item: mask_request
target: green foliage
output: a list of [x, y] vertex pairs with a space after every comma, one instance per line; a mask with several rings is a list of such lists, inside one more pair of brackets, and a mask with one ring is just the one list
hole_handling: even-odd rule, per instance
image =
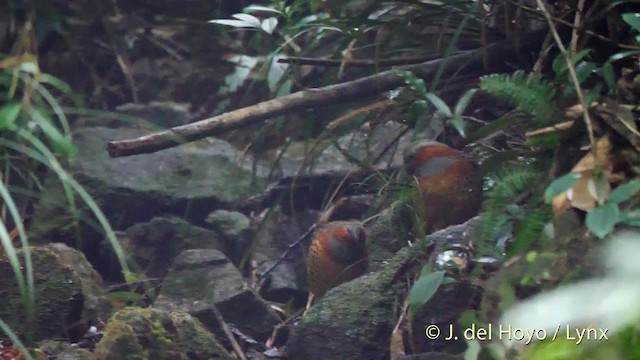
[[515, 230], [513, 242], [509, 248], [508, 253], [510, 255], [514, 255], [526, 250], [535, 240], [539, 239], [546, 225], [552, 218], [552, 212], [549, 206], [534, 204], [525, 207], [524, 215], [520, 220]]
[[491, 190], [485, 193], [485, 198], [482, 204], [482, 214], [478, 228], [478, 238], [484, 241], [492, 241], [499, 237], [505, 225], [513, 216], [513, 208], [509, 211], [512, 204], [519, 195], [532, 188], [535, 183], [540, 179], [540, 173], [535, 169], [522, 166], [511, 169], [504, 170], [496, 174], [492, 179], [495, 184]]
[[13, 345], [19, 349], [22, 355], [27, 360], [35, 360], [34, 356], [30, 353], [22, 342], [5, 322], [0, 318], [0, 330], [6, 334], [8, 338], [12, 341]]
[[519, 220], [519, 224], [515, 227], [514, 244], [519, 250], [523, 249], [540, 234], [548, 218], [547, 214], [533, 205], [537, 199], [532, 197], [532, 203], [524, 207], [514, 204], [518, 196], [530, 189], [540, 180], [541, 174], [537, 169], [523, 166], [503, 171], [497, 174], [493, 179], [495, 186], [485, 194], [485, 199], [483, 203], [481, 218], [477, 230], [477, 236], [481, 244], [493, 244], [497, 240], [511, 232], [514, 228], [512, 221]]
[[619, 219], [620, 214], [618, 206], [612, 203], [608, 203], [596, 207], [587, 213], [586, 222], [587, 227], [599, 238], [603, 238], [613, 230]]
[[500, 100], [506, 101], [520, 110], [530, 115], [541, 124], [547, 124], [560, 120], [561, 115], [559, 106], [556, 105], [556, 92], [553, 84], [545, 80], [541, 76], [534, 74], [527, 74], [522, 71], [517, 71], [512, 74], [496, 74], [484, 76], [480, 78], [481, 84], [481, 90]]
[[[100, 223], [124, 270], [128, 269], [124, 254], [107, 219], [88, 193], [66, 170], [63, 165], [64, 161], [76, 151], [71, 139], [71, 127], [67, 114], [67, 106], [81, 106], [82, 103], [66, 83], [48, 74], [41, 72], [36, 57], [29, 54], [13, 57], [0, 55], [10, 66], [0, 69], [0, 114], [0, 166], [3, 180], [0, 184], [0, 199], [4, 208], [3, 217], [0, 222], [0, 255], [6, 257], [12, 267], [26, 315], [26, 321], [31, 322], [35, 315], [34, 273], [29, 240], [24, 224], [24, 214], [14, 199], [15, 194], [37, 197], [41, 189], [43, 176], [56, 176], [61, 180], [71, 214], [77, 215], [76, 196], [80, 197]], [[5, 326], [0, 326], [1, 331], [10, 336], [10, 330]], [[20, 252], [14, 242], [14, 236], [20, 242]], [[29, 334], [24, 334], [26, 344], [30, 343]], [[80, 221], [77, 217], [72, 221]], [[45, 174], [44, 169], [50, 172]]]
[[612, 232], [617, 224], [622, 223], [633, 226], [640, 226], [638, 221], [637, 210], [621, 208], [625, 203], [634, 198], [640, 191], [640, 181], [633, 180], [617, 187], [610, 195], [605, 203], [597, 206], [587, 213], [585, 222], [588, 228], [599, 238], [604, 238]]
[[633, 180], [619, 186], [613, 191], [609, 197], [608, 202], [616, 205], [626, 201], [636, 195], [640, 192], [640, 181], [636, 180]]
[[444, 279], [445, 271], [437, 271], [435, 272], [428, 272], [421, 275], [411, 288], [408, 297], [409, 312], [414, 315], [426, 302], [433, 297]]
[[549, 203], [557, 196], [571, 188], [576, 181], [580, 178], [580, 174], [578, 173], [571, 172], [556, 179], [549, 185], [545, 191], [544, 197], [546, 202]]
[[467, 91], [460, 97], [453, 110], [438, 96], [434, 93], [427, 90], [424, 80], [419, 78], [412, 72], [405, 70], [395, 70], [401, 76], [402, 76], [409, 89], [416, 93], [419, 98], [412, 103], [409, 110], [409, 115], [413, 118], [420, 119], [428, 110], [429, 103], [433, 106], [448, 119], [451, 121], [451, 125], [455, 128], [462, 137], [466, 137], [465, 129], [466, 125], [463, 114], [470, 102], [477, 89], [471, 89]]
[[625, 13], [621, 15], [623, 20], [633, 28], [636, 32], [640, 32], [640, 14], [638, 13]]

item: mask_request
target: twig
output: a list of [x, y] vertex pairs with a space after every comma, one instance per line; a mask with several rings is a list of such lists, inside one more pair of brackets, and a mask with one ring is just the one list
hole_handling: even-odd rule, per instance
[[[268, 119], [296, 111], [332, 103], [345, 102], [391, 90], [404, 85], [404, 80], [394, 69], [383, 72], [356, 80], [320, 88], [302, 91], [229, 112], [193, 123], [133, 139], [110, 141], [106, 147], [111, 157], [116, 157], [155, 152], [209, 136], [215, 136], [228, 131], [255, 124]], [[436, 60], [408, 66], [402, 68], [414, 73], [427, 81], [431, 81], [437, 75], [450, 75], [462, 69], [469, 71], [483, 71], [482, 49]], [[512, 57], [522, 49], [507, 39], [490, 45], [487, 52], [491, 64], [496, 66], [495, 71], [505, 67], [504, 59]], [[526, 35], [526, 41], [518, 45], [527, 46], [538, 46], [547, 30], [533, 32]]]
[[385, 100], [377, 101], [375, 102], [354, 110], [344, 115], [343, 115], [329, 123], [326, 127], [327, 129], [332, 130], [341, 124], [350, 119], [361, 114], [369, 112], [373, 110], [386, 108], [395, 105], [395, 101], [386, 99]]
[[[443, 56], [439, 54], [435, 54], [433, 55], [406, 57], [372, 60], [367, 59], [365, 60], [350, 60], [344, 65], [347, 67], [364, 67], [387, 66], [393, 66], [414, 64], [437, 59]], [[279, 63], [293, 64], [300, 65], [325, 66], [340, 66], [344, 60], [302, 57], [288, 57], [276, 60]]]
[[221, 314], [215, 305], [216, 304], [212, 304], [211, 308], [213, 312], [214, 316], [225, 334], [232, 347], [238, 356], [242, 360], [248, 360], [244, 352], [236, 340], [235, 337], [229, 328], [226, 322]]
[[578, 3], [574, 19], [574, 28], [572, 32], [572, 37], [570, 43], [570, 49], [573, 54], [577, 53], [577, 48], [578, 40], [579, 36], [578, 31], [581, 25], [582, 15], [584, 8], [584, 0], [579, 0]]
[[[294, 242], [288, 246], [288, 247], [282, 255], [266, 270], [261, 274], [257, 276], [262, 280], [282, 262], [291, 252], [294, 249], [314, 232], [318, 225], [313, 224], [309, 229]], [[259, 284], [259, 288], [260, 286], [262, 284]]]
[[546, 18], [557, 45], [564, 57], [573, 83], [575, 87], [576, 94], [580, 102], [585, 109], [583, 116], [584, 121], [587, 129], [592, 151], [595, 157], [596, 153], [596, 144], [591, 121], [582, 90], [578, 79], [575, 70], [571, 57], [565, 48], [554, 24], [550, 14], [541, 0], [535, 0]]

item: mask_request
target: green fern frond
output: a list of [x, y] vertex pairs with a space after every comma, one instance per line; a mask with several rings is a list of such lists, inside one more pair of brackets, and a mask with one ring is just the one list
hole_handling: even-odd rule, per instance
[[516, 228], [513, 242], [509, 250], [509, 253], [514, 254], [527, 249], [535, 240], [539, 239], [545, 226], [553, 218], [551, 207], [535, 203], [527, 206], [524, 216]]
[[486, 195], [482, 208], [482, 215], [478, 227], [478, 239], [482, 242], [493, 242], [501, 231], [508, 218], [506, 214], [508, 205], [511, 205], [517, 196], [533, 186], [541, 178], [541, 173], [533, 168], [520, 167], [499, 173], [494, 177], [495, 185]]
[[544, 80], [541, 76], [534, 74], [527, 74], [522, 71], [517, 71], [511, 75], [503, 74], [494, 74], [481, 77], [481, 89], [490, 95], [498, 99], [503, 100], [508, 102], [522, 111], [532, 116], [538, 121], [542, 123], [549, 123], [560, 118], [560, 110], [555, 101], [556, 92], [553, 84]]

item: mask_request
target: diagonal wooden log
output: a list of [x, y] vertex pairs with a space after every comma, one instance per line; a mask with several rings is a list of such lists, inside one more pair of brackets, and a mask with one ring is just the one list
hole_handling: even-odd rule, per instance
[[[356, 80], [320, 88], [305, 90], [256, 104], [192, 123], [132, 139], [110, 141], [106, 147], [111, 157], [119, 157], [154, 152], [211, 136], [215, 136], [242, 127], [250, 125], [294, 111], [311, 108], [330, 103], [345, 102], [391, 90], [405, 84], [403, 78], [397, 74], [395, 70], [390, 70]], [[411, 71], [428, 82], [433, 80], [441, 67], [441, 77], [445, 78], [459, 71], [471, 72], [486, 71], [506, 71], [505, 59], [512, 59], [526, 49], [539, 49], [547, 30], [522, 35], [519, 41], [503, 40], [490, 45], [485, 49], [479, 49], [449, 57], [397, 68]], [[492, 69], [483, 69], [483, 56], [487, 57], [487, 63], [492, 65]]]

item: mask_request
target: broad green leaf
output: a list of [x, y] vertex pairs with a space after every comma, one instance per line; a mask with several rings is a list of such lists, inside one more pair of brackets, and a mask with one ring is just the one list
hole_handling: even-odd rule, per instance
[[413, 102], [409, 108], [408, 113], [408, 114], [412, 120], [416, 119], [425, 114], [427, 106], [426, 100], [418, 100], [414, 102]]
[[433, 269], [432, 268], [432, 264], [429, 262], [422, 267], [420, 274], [420, 277], [425, 276], [431, 273]]
[[618, 222], [620, 217], [619, 209], [617, 205], [611, 203], [607, 203], [602, 206], [595, 207], [594, 209], [587, 213], [586, 222], [587, 227], [598, 237], [602, 239], [612, 231], [614, 227]]
[[272, 34], [278, 24], [278, 20], [274, 17], [269, 17], [271, 18], [264, 19], [261, 24], [261, 28], [268, 34]]
[[616, 84], [615, 73], [613, 67], [610, 62], [606, 62], [598, 71], [600, 75], [605, 81], [609, 90], [610, 94], [614, 93], [616, 88]]
[[22, 71], [33, 74], [38, 74], [39, 72], [39, 68], [36, 62], [30, 61], [25, 61], [27, 62], [22, 62], [19, 67], [21, 71]]
[[623, 202], [629, 199], [635, 195], [640, 191], [640, 181], [636, 180], [632, 180], [617, 187], [611, 194], [608, 200], [609, 203], [618, 204]]
[[460, 114], [455, 114], [452, 119], [452, 124], [459, 134], [464, 138], [466, 137], [465, 128], [465, 122], [463, 118]]
[[591, 51], [591, 49], [585, 49], [571, 56], [571, 60], [573, 64], [576, 64], [586, 57]]
[[425, 96], [436, 108], [446, 116], [448, 117], [452, 117], [453, 115], [450, 108], [449, 107], [442, 99], [433, 93], [427, 93]]
[[621, 15], [623, 20], [635, 30], [639, 32], [640, 32], [640, 13], [625, 13]]
[[620, 217], [620, 223], [633, 226], [640, 226], [640, 209], [633, 209], [635, 210], [630, 210], [621, 212]]
[[595, 69], [596, 68], [596, 64], [591, 62], [585, 61], [577, 64], [575, 67], [576, 76], [579, 82], [579, 83], [583, 83], [588, 77]]
[[455, 283], [457, 280], [454, 278], [450, 276], [445, 276], [442, 281], [441, 284], [442, 285], [446, 285]]
[[272, 59], [269, 71], [267, 77], [267, 81], [270, 91], [275, 91], [278, 84], [280, 82], [288, 67], [288, 64], [280, 63], [277, 61], [283, 56], [274, 56]]
[[622, 59], [627, 57], [632, 56], [639, 54], [640, 54], [640, 50], [627, 50], [629, 51], [624, 51], [616, 53], [610, 57], [606, 62], [611, 63]]
[[544, 195], [547, 203], [551, 202], [556, 196], [568, 190], [581, 176], [579, 173], [575, 173], [571, 172], [560, 177], [554, 180], [547, 188]]
[[257, 28], [260, 28], [261, 24], [261, 20], [256, 17], [252, 15], [241, 13], [237, 13], [232, 15], [232, 17], [233, 17], [240, 20], [252, 25]]
[[263, 12], [269, 12], [273, 13], [282, 14], [282, 12], [278, 10], [268, 7], [257, 5], [249, 5], [243, 10], [246, 12], [258, 12], [262, 11]]
[[[209, 23], [211, 23], [230, 26], [237, 28], [256, 28], [256, 26], [250, 23], [248, 23], [244, 21], [238, 20], [217, 19], [215, 20], [210, 20]], [[257, 26], [258, 29], [261, 26]]]
[[454, 113], [455, 115], [459, 115], [461, 116], [470, 102], [473, 96], [476, 92], [479, 89], [471, 89], [469, 90], [463, 94], [455, 106]]
[[21, 106], [20, 102], [14, 101], [6, 104], [0, 107], [0, 130], [9, 128], [14, 125], [15, 121], [16, 121], [21, 110]]
[[[565, 58], [561, 53], [555, 59], [552, 65], [552, 68], [556, 76], [560, 76], [564, 74], [568, 70], [567, 66], [567, 62]], [[576, 64], [588, 55], [591, 50], [589, 49], [585, 49], [571, 56], [571, 60], [572, 64]]]
[[437, 271], [421, 276], [412, 287], [409, 292], [408, 299], [409, 309], [412, 314], [415, 314], [436, 292], [444, 278], [445, 272], [443, 271]]

